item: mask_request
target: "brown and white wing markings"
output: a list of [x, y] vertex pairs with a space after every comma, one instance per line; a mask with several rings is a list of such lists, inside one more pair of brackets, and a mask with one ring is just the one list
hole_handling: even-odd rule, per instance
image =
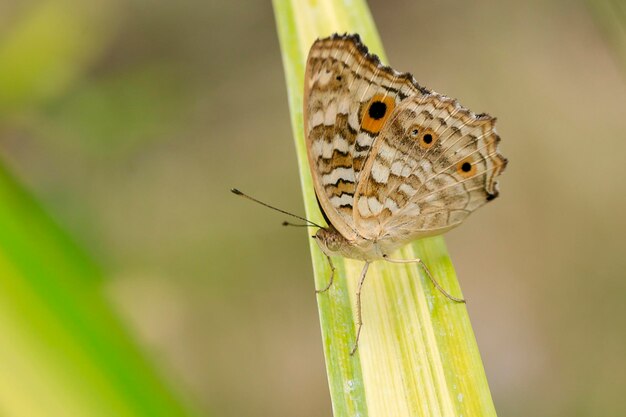
[[308, 55], [305, 77], [304, 106], [304, 126], [308, 155], [315, 189], [322, 209], [335, 228], [347, 239], [353, 239], [358, 235], [353, 213], [353, 201], [360, 175], [373, 143], [378, 136], [389, 117], [400, 102], [408, 97], [419, 96], [428, 93], [407, 73], [399, 73], [381, 64], [377, 56], [370, 54], [357, 35], [335, 35], [315, 41]]
[[473, 211], [498, 195], [497, 178], [508, 162], [499, 153], [497, 147], [500, 139], [495, 130], [495, 119], [485, 114], [477, 115], [462, 107], [454, 100], [435, 93], [409, 97], [397, 106], [382, 130], [365, 165], [355, 196], [354, 220], [359, 234], [367, 239], [405, 241], [441, 233], [459, 224]]

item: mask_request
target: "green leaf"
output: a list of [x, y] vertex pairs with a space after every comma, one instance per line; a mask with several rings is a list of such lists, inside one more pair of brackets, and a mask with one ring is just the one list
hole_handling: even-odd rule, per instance
[[4, 169], [0, 168], [0, 335], [1, 370], [0, 375], [0, 409], [4, 416], [185, 416], [190, 414], [162, 381], [139, 351], [105, 299], [98, 270], [82, 252], [49, 218]]
[[[357, 282], [363, 263], [349, 259], [334, 258], [337, 274], [335, 282], [328, 292], [317, 295], [330, 391], [335, 416], [496, 416], [480, 356], [465, 305], [452, 302], [439, 293], [415, 264], [402, 265], [377, 262], [370, 267], [363, 291], [363, 331], [357, 353], [351, 357], [349, 353], [355, 339], [355, 294]], [[285, 71], [293, 129], [307, 214], [314, 222], [323, 222], [317, 204], [308, 166], [303, 132], [302, 101], [304, 67], [308, 51], [315, 38], [327, 36], [335, 32], [359, 33], [370, 50], [386, 60], [378, 34], [366, 4], [361, 0], [273, 0]], [[424, 260], [439, 283], [453, 295], [461, 296], [459, 286], [442, 237], [433, 237], [407, 246], [395, 254], [395, 258], [412, 259], [418, 257]], [[314, 241], [310, 240], [316, 286], [323, 289], [330, 276], [330, 267]]]

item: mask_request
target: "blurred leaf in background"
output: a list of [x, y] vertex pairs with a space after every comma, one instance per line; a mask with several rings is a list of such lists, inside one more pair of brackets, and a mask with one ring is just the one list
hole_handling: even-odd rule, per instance
[[587, 0], [587, 3], [600, 28], [606, 37], [607, 41], [612, 47], [613, 51], [617, 58], [618, 62], [626, 76], [626, 3], [621, 0]]
[[112, 34], [112, 10], [103, 3], [96, 1], [89, 3], [79, 3], [61, 0], [48, 0], [41, 2], [25, 2], [21, 4], [8, 4], [3, 7], [9, 9], [7, 13], [15, 19], [3, 25], [0, 53], [0, 113], [4, 122], [10, 116], [28, 112], [46, 101], [55, 97], [64, 92], [102, 52]]
[[106, 301], [100, 284], [92, 280], [100, 277], [98, 270], [19, 187], [3, 169], [0, 174], [0, 332], [3, 336], [0, 345], [0, 406], [7, 416], [112, 416], [176, 416], [191, 415], [172, 394], [140, 353]]
[[[191, 414], [140, 352], [112, 309], [102, 285], [100, 271], [28, 195], [4, 168], [0, 168], [0, 332], [3, 336], [0, 345], [0, 408], [3, 414], [14, 416], [182, 416]], [[97, 3], [72, 7], [72, 3], [52, 1], [22, 5], [14, 10], [15, 21], [3, 33], [0, 42], [0, 129], [29, 128], [41, 109], [70, 89], [99, 55], [112, 34], [103, 29], [111, 12]]]

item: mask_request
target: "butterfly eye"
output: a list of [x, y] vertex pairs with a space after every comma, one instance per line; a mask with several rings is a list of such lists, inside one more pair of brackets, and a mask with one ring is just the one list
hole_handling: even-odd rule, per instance
[[457, 165], [457, 172], [463, 177], [468, 178], [472, 176], [476, 173], [477, 169], [476, 165], [473, 163], [472, 158], [465, 158], [464, 160], [460, 161]]

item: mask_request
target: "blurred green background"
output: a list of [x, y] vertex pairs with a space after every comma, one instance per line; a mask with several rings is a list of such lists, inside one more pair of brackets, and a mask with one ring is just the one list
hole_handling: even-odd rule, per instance
[[[318, 416], [331, 415], [306, 234], [301, 230], [280, 228], [281, 216], [230, 195], [229, 188], [235, 186], [284, 209], [303, 214], [281, 62], [271, 5], [265, 2], [131, 0], [33, 1], [4, 0], [0, 5], [0, 160], [104, 271], [106, 296], [161, 374], [204, 413], [219, 416]], [[448, 235], [447, 242], [461, 281], [498, 412], [503, 416], [626, 416], [626, 302], [626, 96], [624, 47], [626, 12], [622, 1], [482, 1], [375, 1], [369, 2], [391, 64], [398, 70], [412, 72], [422, 85], [458, 99], [472, 110], [497, 115], [503, 153], [511, 162], [501, 181], [501, 196]]]

